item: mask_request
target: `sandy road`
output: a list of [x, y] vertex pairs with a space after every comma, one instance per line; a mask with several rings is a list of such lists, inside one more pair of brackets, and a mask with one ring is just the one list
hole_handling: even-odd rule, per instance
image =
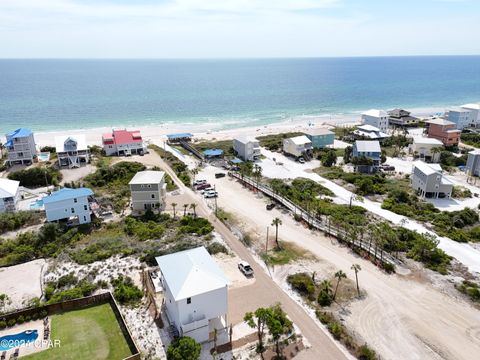
[[336, 269], [343, 269], [351, 279], [354, 276], [350, 267], [353, 263], [360, 263], [362, 270], [359, 275], [361, 287], [367, 291], [367, 297], [350, 305], [344, 317], [346, 325], [359, 335], [385, 359], [478, 359], [480, 352], [480, 312], [460, 298], [454, 298], [439, 291], [429, 284], [421, 283], [400, 275], [387, 275], [380, 271], [369, 262], [364, 260], [317, 232], [312, 232], [295, 222], [289, 214], [276, 209], [268, 212], [265, 208], [266, 200], [247, 190], [232, 178], [214, 179], [214, 173], [219, 170], [209, 167], [198, 175], [215, 184], [219, 192], [218, 204], [227, 211], [235, 214], [247, 231], [257, 234], [261, 238], [265, 238], [266, 228], [271, 222], [273, 217], [281, 217], [283, 224], [280, 229], [280, 237], [285, 240], [297, 243], [317, 256], [319, 261], [316, 265], [327, 269], [331, 273]]

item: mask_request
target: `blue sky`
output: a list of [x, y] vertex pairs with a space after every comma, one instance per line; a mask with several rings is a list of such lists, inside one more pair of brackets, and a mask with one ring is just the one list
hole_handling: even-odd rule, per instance
[[480, 22], [480, 0], [474, 0], [95, 0], [0, 0], [0, 57], [7, 58], [208, 58], [277, 57], [367, 56], [480, 54], [480, 46], [478, 26]]

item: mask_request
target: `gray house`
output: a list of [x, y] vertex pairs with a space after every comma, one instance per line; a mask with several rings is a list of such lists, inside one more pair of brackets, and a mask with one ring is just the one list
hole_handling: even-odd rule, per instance
[[242, 136], [238, 136], [233, 141], [233, 150], [237, 153], [238, 157], [246, 161], [253, 161], [259, 158], [261, 154], [260, 149], [259, 141], [254, 137]]
[[6, 140], [5, 147], [8, 153], [8, 161], [9, 165], [18, 164], [31, 164], [37, 156], [36, 146], [33, 133], [30, 129], [20, 128], [6, 134]]
[[480, 150], [474, 150], [470, 152], [469, 151], [466, 167], [466, 173], [467, 175], [480, 176]]
[[444, 177], [440, 165], [436, 164], [428, 164], [422, 161], [414, 161], [411, 179], [411, 186], [421, 198], [450, 198], [453, 188], [453, 183], [452, 183]]
[[148, 210], [160, 212], [165, 207], [166, 185], [164, 178], [165, 173], [162, 171], [151, 171], [148, 170], [139, 172], [135, 175], [129, 183], [131, 194], [131, 203], [132, 213], [137, 214], [141, 214]]

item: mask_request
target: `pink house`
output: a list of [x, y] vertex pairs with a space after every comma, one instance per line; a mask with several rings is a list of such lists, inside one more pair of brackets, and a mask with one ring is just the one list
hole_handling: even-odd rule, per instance
[[112, 133], [107, 133], [102, 135], [102, 140], [103, 148], [107, 156], [115, 155], [120, 156], [122, 155], [127, 156], [134, 154], [144, 154], [144, 146], [142, 136], [138, 130], [131, 131], [123, 130], [113, 130]]
[[426, 132], [428, 137], [437, 139], [441, 141], [447, 147], [452, 146], [456, 146], [459, 144], [461, 131], [456, 128], [456, 124], [450, 121], [446, 120], [442, 118], [437, 118], [425, 122], [426, 126]]

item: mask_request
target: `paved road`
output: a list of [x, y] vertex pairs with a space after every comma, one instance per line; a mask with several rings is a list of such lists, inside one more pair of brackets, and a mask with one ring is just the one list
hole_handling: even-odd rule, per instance
[[263, 269], [255, 260], [250, 252], [232, 233], [224, 224], [220, 222], [196, 193], [184, 186], [169, 166], [155, 154], [147, 159], [164, 169], [172, 178], [181, 190], [182, 194], [175, 201], [180, 204], [193, 203], [198, 203], [196, 211], [200, 216], [208, 218], [214, 226], [216, 231], [222, 236], [234, 253], [244, 260], [250, 263], [254, 270], [256, 280], [253, 285], [232, 289], [229, 293], [229, 322], [234, 323], [240, 322], [246, 312], [253, 311], [258, 307], [271, 305], [280, 302], [291, 319], [300, 329], [303, 335], [312, 346], [312, 347], [300, 354], [299, 359], [325, 360], [329, 359], [339, 360], [352, 358], [324, 330], [320, 328], [301, 306], [293, 300], [267, 275]]

